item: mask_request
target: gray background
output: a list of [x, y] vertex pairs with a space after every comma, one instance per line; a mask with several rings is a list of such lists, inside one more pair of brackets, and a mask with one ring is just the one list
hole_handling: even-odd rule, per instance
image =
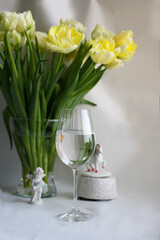
[[[47, 32], [50, 26], [59, 23], [59, 19], [73, 18], [83, 23], [87, 29], [87, 34], [89, 37], [96, 23], [102, 24], [103, 26], [116, 33], [125, 30], [131, 29], [134, 33], [134, 39], [138, 46], [136, 53], [131, 61], [122, 68], [117, 70], [107, 72], [99, 84], [88, 94], [87, 98], [99, 104], [96, 108], [92, 108], [93, 112], [93, 120], [97, 137], [97, 142], [101, 143], [103, 147], [103, 155], [108, 163], [108, 169], [116, 176], [119, 193], [128, 195], [135, 193], [153, 201], [160, 199], [160, 125], [159, 105], [160, 85], [160, 2], [159, 0], [131, 0], [91, 0], [61, 0], [57, 1], [49, 0], [29, 0], [25, 1], [21, 0], [0, 0], [0, 4], [1, 10], [14, 11], [22, 11], [30, 9], [36, 22], [37, 30]], [[2, 118], [2, 112], [5, 106], [4, 99], [0, 93], [0, 182], [3, 187], [16, 186], [21, 176], [21, 166], [15, 149], [9, 151], [9, 142]], [[59, 161], [57, 161], [54, 171], [56, 182], [60, 182], [67, 186], [72, 186], [72, 179], [71, 170]]]

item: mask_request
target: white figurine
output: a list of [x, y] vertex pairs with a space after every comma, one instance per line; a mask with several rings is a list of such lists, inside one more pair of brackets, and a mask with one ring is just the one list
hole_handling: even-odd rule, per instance
[[87, 171], [82, 172], [79, 181], [78, 195], [79, 197], [84, 199], [101, 200], [109, 200], [117, 198], [118, 194], [117, 192], [116, 179], [112, 176], [110, 172], [104, 169], [106, 165], [106, 161], [104, 161], [102, 154], [102, 146], [98, 143], [95, 148], [95, 151], [93, 156], [91, 160], [87, 165], [86, 163]]
[[[95, 151], [93, 157], [86, 165], [88, 172], [94, 172], [98, 173], [99, 171], [99, 163], [103, 164], [102, 165], [102, 168], [105, 168], [106, 164], [106, 163], [103, 158], [102, 153], [102, 146], [99, 144], [97, 144], [95, 148]], [[94, 163], [94, 168], [93, 166]]]
[[41, 195], [45, 185], [44, 181], [42, 180], [45, 176], [47, 174], [44, 174], [44, 170], [42, 168], [38, 167], [37, 167], [34, 172], [34, 175], [30, 175], [32, 174], [27, 175], [27, 178], [31, 179], [32, 183], [33, 193], [33, 197], [31, 199], [30, 204], [35, 204], [33, 205], [42, 204], [42, 202]]

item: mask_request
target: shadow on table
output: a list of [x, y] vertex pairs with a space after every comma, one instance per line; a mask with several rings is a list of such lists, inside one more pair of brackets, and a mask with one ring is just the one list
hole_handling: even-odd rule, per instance
[[68, 192], [65, 193], [65, 192], [61, 193], [57, 193], [57, 197], [59, 198], [68, 199], [73, 199], [73, 197], [72, 193]]
[[[4, 201], [6, 197], [8, 200], [8, 201], [20, 203], [20, 202], [23, 203], [29, 202], [29, 198], [24, 198], [17, 195], [16, 196], [16, 192], [12, 189], [15, 189], [12, 187], [0, 187], [0, 199], [1, 197]], [[10, 197], [9, 199], [9, 196], [13, 196], [15, 198]]]

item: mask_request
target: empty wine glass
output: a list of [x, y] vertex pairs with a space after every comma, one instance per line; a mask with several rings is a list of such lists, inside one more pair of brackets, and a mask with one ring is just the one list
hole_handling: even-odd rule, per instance
[[74, 189], [73, 198], [74, 203], [71, 211], [67, 213], [61, 214], [56, 217], [58, 220], [76, 222], [89, 220], [93, 218], [93, 215], [86, 213], [80, 211], [77, 204], [77, 174], [80, 167], [88, 161], [90, 160], [93, 154], [95, 146], [95, 135], [91, 118], [91, 114], [89, 110], [85, 109], [63, 109], [61, 112], [57, 129], [56, 138], [56, 148], [59, 156], [62, 161], [67, 165], [72, 168], [73, 172]]

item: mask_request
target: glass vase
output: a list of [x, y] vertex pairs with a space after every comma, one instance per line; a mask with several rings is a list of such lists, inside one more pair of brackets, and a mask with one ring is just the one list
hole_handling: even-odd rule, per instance
[[31, 182], [31, 179], [26, 176], [32, 176], [34, 171], [37, 167], [41, 167], [46, 175], [43, 179], [45, 183], [45, 190], [42, 194], [42, 197], [50, 197], [56, 195], [56, 188], [54, 180], [53, 171], [55, 161], [57, 157], [57, 152], [55, 146], [55, 138], [58, 120], [54, 119], [48, 120], [40, 120], [17, 118], [12, 118], [12, 133], [14, 141], [15, 146], [21, 162], [22, 170], [22, 177], [16, 191], [16, 194], [22, 197], [29, 197], [33, 194]]

